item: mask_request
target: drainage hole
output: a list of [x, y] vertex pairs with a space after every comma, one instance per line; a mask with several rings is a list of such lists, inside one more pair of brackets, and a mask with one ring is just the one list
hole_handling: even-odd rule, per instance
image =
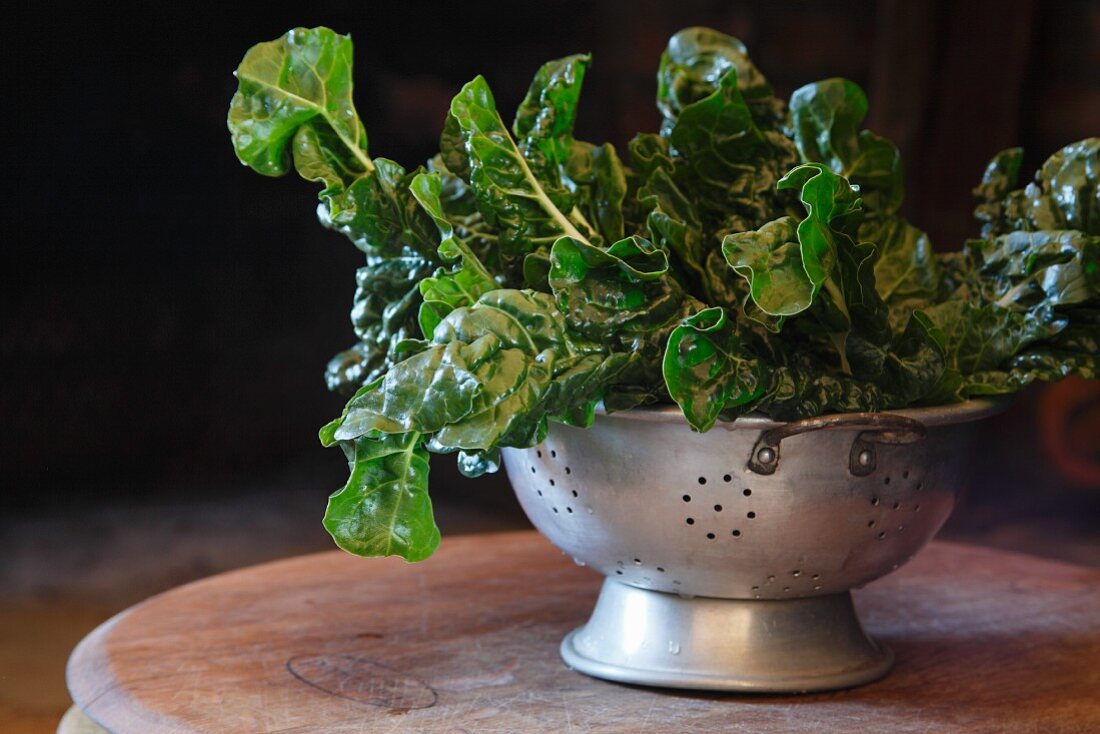
[[706, 477], [701, 476], [699, 477], [698, 478], [698, 482], [700, 485], [704, 485], [708, 482], [707, 481]]
[[743, 490], [743, 495], [747, 497], [747, 496], [751, 496], [752, 492], [752, 490], [748, 488], [747, 488]]
[[756, 515], [757, 514], [753, 511], [749, 511], [746, 515], [748, 519], [755, 519]]
[[553, 512], [557, 514], [559, 512], [558, 508], [554, 507], [552, 507]]
[[868, 527], [871, 528], [875, 527], [877, 521], [873, 520], [869, 520], [867, 524]]
[[682, 496], [682, 500], [685, 502], [690, 502], [691, 500], [691, 496], [687, 494], [686, 494]]
[[816, 573], [811, 576], [811, 577], [813, 580], [817, 580], [820, 578], [820, 574]]
[[879, 532], [877, 536], [878, 539], [884, 539], [886, 535], [887, 534], [883, 531], [884, 532]]
[[657, 567], [656, 570], [661, 573], [664, 573], [665, 571], [666, 570], [662, 567]]
[[541, 459], [543, 456], [543, 454], [541, 450], [537, 450], [537, 457]]
[[537, 489], [539, 490], [536, 490], [538, 496], [543, 496], [543, 493], [541, 489]]
[[715, 505], [714, 506], [714, 510], [717, 512], [721, 512], [723, 508], [721, 504], [717, 504]]
[[723, 477], [723, 481], [727, 483], [731, 482], [732, 480], [732, 475], [726, 473]]
[[578, 490], [572, 490], [572, 492], [571, 493], [574, 498], [577, 498], [579, 495], [577, 491]]
[[893, 509], [896, 510], [900, 509], [901, 505], [900, 502], [895, 501], [893, 504]]
[[549, 479], [549, 483], [551, 487], [556, 486], [555, 480], [553, 479]]
[[571, 474], [571, 470], [570, 467], [566, 466], [564, 469], [566, 475], [567, 473], [567, 475]]
[[623, 575], [623, 571], [621, 570], [616, 570], [616, 574], [619, 575]]
[[890, 476], [886, 476], [884, 479], [884, 484], [888, 485], [889, 483], [890, 485], [891, 478]]
[[906, 470], [902, 472], [902, 475], [903, 479], [908, 479], [909, 477], [909, 472], [910, 471]]
[[686, 524], [691, 525], [693, 525], [695, 521], [693, 517], [689, 517], [687, 518], [686, 519]]
[[737, 529], [734, 530], [733, 529], [731, 535], [735, 537], [740, 537], [741, 535], [741, 531]]
[[877, 497], [872, 497], [870, 502], [872, 506], [878, 506], [880, 501]]
[[633, 561], [634, 565], [638, 566], [642, 565], [642, 561], [638, 558], [634, 558]]
[[573, 509], [572, 508], [567, 506], [566, 509], [567, 513], [571, 514], [573, 513]]
[[536, 469], [533, 465], [531, 468], [531, 472], [534, 473], [536, 473]]
[[552, 458], [556, 458], [557, 457], [557, 453], [556, 450], [552, 450], [551, 449], [550, 454]]
[[796, 569], [797, 570], [792, 571], [792, 576], [796, 577], [800, 576], [802, 572], [801, 571]]
[[713, 540], [717, 537], [716, 536], [713, 532], [707, 532], [706, 536], [709, 540]]

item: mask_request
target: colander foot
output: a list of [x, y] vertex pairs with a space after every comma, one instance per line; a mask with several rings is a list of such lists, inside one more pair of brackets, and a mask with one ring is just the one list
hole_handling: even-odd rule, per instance
[[785, 693], [831, 690], [861, 685], [881, 678], [891, 669], [894, 658], [889, 649], [866, 634], [857, 617], [849, 592], [790, 600], [748, 600], [686, 597], [629, 586], [607, 579], [589, 623], [568, 634], [561, 644], [561, 655], [569, 667], [595, 677], [627, 683], [676, 688]]

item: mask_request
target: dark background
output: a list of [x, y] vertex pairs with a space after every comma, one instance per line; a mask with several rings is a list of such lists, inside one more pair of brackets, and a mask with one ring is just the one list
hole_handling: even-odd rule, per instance
[[[843, 75], [863, 85], [872, 103], [868, 126], [896, 141], [906, 161], [907, 215], [931, 234], [939, 249], [954, 249], [975, 232], [969, 193], [992, 154], [1013, 144], [1026, 146], [1025, 176], [1061, 145], [1100, 132], [1100, 3], [1091, 0], [968, 2], [619, 2], [596, 3], [316, 2], [289, 7], [118, 2], [75, 13], [50, 4], [23, 5], [3, 44], [7, 116], [0, 338], [3, 510], [7, 514], [73, 511], [111, 501], [140, 502], [154, 497], [202, 495], [303, 476], [301, 491], [316, 494], [319, 521], [325, 496], [345, 479], [342, 456], [320, 449], [315, 431], [342, 407], [321, 382], [326, 359], [354, 341], [348, 315], [360, 253], [340, 236], [322, 229], [314, 219], [315, 187], [296, 178], [265, 179], [237, 164], [224, 123], [235, 81], [231, 73], [250, 44], [274, 38], [295, 25], [326, 25], [354, 36], [358, 107], [370, 135], [372, 152], [412, 166], [432, 155], [450, 97], [477, 72], [487, 75], [503, 111], [513, 110], [542, 61], [583, 50], [595, 54], [578, 121], [579, 137], [623, 145], [636, 132], [657, 129], [654, 75], [667, 36], [683, 26], [705, 24], [740, 37], [782, 97], [805, 82]], [[1011, 412], [985, 429], [979, 448], [979, 474], [964, 523], [991, 529], [1009, 518], [1049, 518], [1057, 527], [1094, 528], [1098, 515], [1097, 474], [1077, 471], [1043, 447], [1043, 391], [1030, 391]], [[433, 491], [441, 502], [482, 503], [515, 514], [514, 504], [501, 484], [457, 481], [448, 461], [437, 463]], [[1075, 433], [1073, 452], [1094, 458], [1099, 449], [1095, 433]]]

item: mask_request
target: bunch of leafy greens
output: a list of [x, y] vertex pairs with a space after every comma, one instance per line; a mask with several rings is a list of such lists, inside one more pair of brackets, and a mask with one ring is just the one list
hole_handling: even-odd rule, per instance
[[357, 554], [426, 558], [439, 542], [427, 489], [428, 451], [457, 453], [460, 469], [472, 476], [498, 468], [501, 447], [533, 447], [545, 438], [549, 421], [589, 427], [601, 400], [608, 412], [656, 402], [676, 402], [695, 431], [752, 410], [784, 420], [845, 411], [878, 411], [1015, 391], [1036, 380], [1096, 376], [1100, 339], [1100, 139], [1086, 139], [1053, 154], [1024, 189], [1015, 189], [1021, 151], [1007, 150], [992, 160], [977, 190], [982, 233], [959, 252], [936, 255], [926, 234], [898, 215], [903, 196], [901, 160], [893, 143], [861, 128], [868, 102], [856, 84], [837, 78], [809, 84], [782, 102], [736, 38], [694, 27], [673, 35], [658, 69], [659, 134], [639, 133], [625, 152], [573, 138], [574, 119], [590, 57], [576, 54], [540, 67], [509, 128], [484, 77], [477, 77], [458, 91], [444, 123], [438, 155], [414, 170], [368, 153], [367, 133], [352, 103], [352, 41], [325, 28], [295, 30], [249, 50], [240, 67], [228, 123], [239, 160], [261, 173], [278, 177], [291, 169], [322, 185], [318, 216], [364, 251], [351, 318], [360, 341], [329, 363], [328, 386], [351, 395], [343, 414], [320, 431], [325, 445], [340, 444], [351, 466], [348, 484], [331, 496], [324, 523], [340, 547]]

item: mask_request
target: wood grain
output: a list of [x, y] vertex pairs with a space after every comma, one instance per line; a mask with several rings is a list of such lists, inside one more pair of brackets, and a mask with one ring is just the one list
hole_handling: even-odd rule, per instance
[[367, 561], [336, 552], [291, 559], [210, 578], [152, 598], [105, 623], [78, 646], [69, 662], [68, 681], [75, 702], [88, 716], [115, 734], [174, 732], [355, 733], [650, 732], [1100, 732], [1100, 572], [1008, 553], [936, 541], [903, 569], [855, 594], [865, 625], [896, 651], [897, 667], [884, 681], [850, 691], [802, 696], [723, 695], [666, 691], [602, 682], [565, 669], [556, 650], [563, 634], [586, 619], [601, 578], [575, 565], [532, 531], [447, 539], [435, 557], [413, 567], [395, 559]]

